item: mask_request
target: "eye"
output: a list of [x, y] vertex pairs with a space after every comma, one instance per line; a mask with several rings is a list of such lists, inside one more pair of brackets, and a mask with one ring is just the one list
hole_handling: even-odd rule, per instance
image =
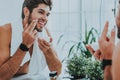
[[41, 11], [37, 11], [39, 12], [38, 13], [43, 14], [45, 13]]
[[49, 13], [46, 15], [49, 16], [51, 14]]

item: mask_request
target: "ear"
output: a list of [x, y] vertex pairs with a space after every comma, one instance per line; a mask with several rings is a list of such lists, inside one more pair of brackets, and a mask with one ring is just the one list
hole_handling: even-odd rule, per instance
[[26, 7], [24, 7], [23, 11], [25, 16], [28, 17], [30, 14], [30, 12], [28, 8]]

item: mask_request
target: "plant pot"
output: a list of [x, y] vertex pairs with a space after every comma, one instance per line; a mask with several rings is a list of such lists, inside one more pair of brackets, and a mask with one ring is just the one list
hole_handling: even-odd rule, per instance
[[73, 76], [74, 77], [70, 79], [72, 80], [86, 80], [85, 76]]

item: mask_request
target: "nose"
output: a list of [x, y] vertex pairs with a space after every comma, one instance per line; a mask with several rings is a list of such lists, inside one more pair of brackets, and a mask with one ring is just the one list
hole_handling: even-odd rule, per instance
[[47, 15], [43, 15], [42, 18], [45, 22], [46, 21], [48, 20], [48, 16]]

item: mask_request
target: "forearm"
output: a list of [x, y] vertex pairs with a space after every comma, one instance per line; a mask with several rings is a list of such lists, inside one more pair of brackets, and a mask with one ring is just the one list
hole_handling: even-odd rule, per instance
[[18, 76], [23, 75], [28, 73], [28, 66], [30, 61], [27, 61], [24, 65], [20, 67], [16, 74], [13, 76]]
[[1, 66], [0, 67], [0, 80], [7, 80], [14, 76], [15, 73], [19, 70], [20, 66], [21, 63], [24, 57], [26, 52], [21, 51], [23, 50], [18, 49], [13, 56], [9, 59]]
[[111, 68], [112, 70], [111, 66], [106, 66], [104, 70], [104, 80], [112, 80], [112, 75]]
[[61, 73], [61, 69], [62, 65], [55, 52], [55, 51], [52, 50], [52, 53], [50, 49], [50, 52], [49, 49], [47, 53], [45, 53], [45, 55], [48, 66], [51, 72], [52, 71], [57, 71], [58, 75]]

